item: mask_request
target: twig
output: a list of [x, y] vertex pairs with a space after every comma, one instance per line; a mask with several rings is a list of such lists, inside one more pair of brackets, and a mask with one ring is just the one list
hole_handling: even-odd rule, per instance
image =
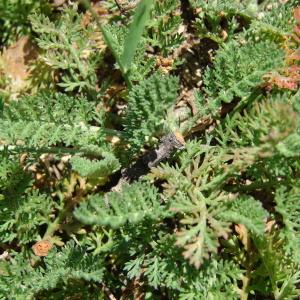
[[108, 299], [113, 300], [117, 300], [117, 299], [110, 290], [105, 284], [103, 284], [103, 288], [105, 293], [108, 298]]
[[114, 1], [118, 8], [121, 14], [122, 13], [123, 15], [124, 11], [124, 10], [122, 6], [119, 1], [120, 0], [114, 0]]
[[125, 182], [130, 183], [138, 179], [149, 172], [151, 167], [155, 167], [162, 161], [170, 157], [175, 149], [184, 149], [184, 140], [181, 134], [171, 132], [163, 137], [159, 146], [156, 150], [151, 151], [147, 153], [140, 158], [131, 166], [121, 171], [121, 177], [118, 183], [112, 189], [112, 191], [121, 191], [122, 186]]

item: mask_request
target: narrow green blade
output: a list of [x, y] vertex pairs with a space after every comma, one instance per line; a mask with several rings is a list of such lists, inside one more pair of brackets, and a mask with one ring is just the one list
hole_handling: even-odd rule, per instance
[[141, 0], [136, 9], [134, 16], [133, 21], [130, 26], [128, 35], [126, 37], [123, 53], [121, 58], [121, 62], [125, 72], [129, 70], [132, 62], [139, 42], [141, 38], [146, 24], [149, 19], [150, 15], [151, 5], [152, 7], [153, 0]]

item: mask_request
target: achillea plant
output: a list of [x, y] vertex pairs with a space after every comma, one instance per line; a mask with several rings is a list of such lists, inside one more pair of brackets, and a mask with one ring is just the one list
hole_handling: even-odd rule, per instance
[[300, 267], [300, 163], [299, 27], [299, 1], [226, 1], [178, 0], [101, 1], [80, 1], [75, 5], [65, 1], [58, 2], [4, 1], [0, 6], [7, 10], [0, 13], [0, 21], [3, 26], [0, 49], [7, 47], [25, 33], [38, 50], [38, 59], [27, 88], [14, 99], [4, 87], [9, 74], [3, 74], [0, 87], [7, 92], [0, 101], [0, 299], [215, 299], [299, 299]]

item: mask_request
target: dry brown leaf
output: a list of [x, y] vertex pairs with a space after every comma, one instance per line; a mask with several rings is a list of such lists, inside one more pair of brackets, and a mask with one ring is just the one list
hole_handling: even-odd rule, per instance
[[300, 23], [300, 7], [298, 7], [294, 9], [294, 17], [297, 22]]
[[52, 1], [51, 5], [56, 8], [65, 4], [66, 0], [52, 0]]
[[238, 234], [238, 238], [239, 238], [247, 250], [249, 246], [249, 236], [247, 228], [242, 224], [236, 224], [235, 226], [235, 230]]
[[173, 58], [168, 58], [160, 57], [160, 56], [156, 58], [156, 64], [159, 69], [164, 73], [166, 74], [170, 72], [173, 68], [173, 64], [174, 62]]
[[49, 251], [50, 251], [53, 246], [51, 242], [48, 240], [42, 240], [40, 241], [39, 241], [32, 246], [32, 249], [35, 255], [38, 256], [42, 257], [47, 256]]
[[184, 137], [180, 132], [176, 130], [174, 133], [175, 136], [178, 141], [179, 142], [183, 145], [185, 145], [185, 142]]
[[265, 226], [265, 231], [266, 233], [270, 233], [276, 224], [276, 221], [275, 220], [271, 220], [267, 222]]
[[28, 36], [24, 36], [19, 39], [16, 43], [12, 45], [8, 48], [4, 50], [0, 58], [1, 60], [1, 67], [3, 75], [9, 79], [11, 83], [9, 87], [13, 96], [12, 98], [16, 97], [19, 93], [21, 91], [26, 88], [27, 84], [26, 80], [27, 80], [30, 74], [29, 69], [30, 60], [31, 61], [37, 58], [38, 54], [37, 48], [33, 45]]

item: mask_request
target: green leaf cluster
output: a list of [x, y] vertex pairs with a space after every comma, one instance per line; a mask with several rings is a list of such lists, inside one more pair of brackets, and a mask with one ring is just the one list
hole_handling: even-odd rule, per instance
[[71, 8], [66, 9], [60, 19], [56, 21], [52, 21], [44, 15], [35, 13], [29, 17], [34, 31], [38, 34], [37, 42], [39, 47], [44, 50], [42, 57], [43, 61], [53, 69], [58, 71], [61, 75], [59, 85], [66, 91], [75, 91], [83, 92], [91, 96], [96, 97], [94, 87], [97, 78], [96, 71], [98, 63], [101, 59], [101, 55], [97, 50], [96, 43], [92, 36], [95, 29], [91, 23], [87, 28], [83, 24], [83, 16], [78, 13], [76, 6]]
[[124, 120], [124, 124], [125, 130], [124, 135], [130, 146], [132, 152], [138, 151], [147, 141], [154, 137], [162, 134], [162, 132], [168, 130], [172, 124], [171, 123], [171, 119], [168, 123], [167, 116], [167, 112], [174, 104], [176, 100], [178, 88], [178, 80], [176, 77], [164, 75], [157, 73], [148, 78], [139, 85], [133, 87], [130, 91], [128, 97], [128, 106]]
[[88, 289], [92, 287], [85, 286], [87, 282], [101, 283], [104, 271], [103, 266], [103, 261], [100, 257], [96, 257], [86, 252], [84, 248], [76, 246], [74, 242], [70, 241], [59, 253], [55, 248], [48, 257], [44, 261], [44, 265], [33, 268], [28, 260], [17, 253], [12, 259], [10, 263], [5, 262], [1, 264], [0, 295], [1, 299], [5, 299], [13, 297], [15, 299], [25, 299], [33, 299], [40, 298], [44, 299], [48, 298], [47, 294], [52, 290], [51, 299], [55, 299], [70, 296], [83, 297], [88, 296]]
[[0, 4], [0, 14], [1, 32], [0, 37], [1, 47], [4, 45], [9, 45], [13, 42], [19, 37], [26, 34], [30, 33], [31, 30], [30, 23], [28, 16], [34, 12], [46, 14], [50, 14], [51, 8], [48, 1], [43, 0], [39, 1], [29, 0], [3, 0]]
[[[290, 43], [299, 17], [300, 1], [250, 0], [135, 1], [81, 1], [74, 5], [69, 0], [51, 10], [44, 1], [11, 1], [0, 2], [0, 50], [25, 33], [40, 53], [28, 83], [29, 88], [14, 99], [9, 95], [0, 101], [0, 299], [179, 299], [183, 300], [198, 299], [298, 299], [300, 276], [299, 236], [300, 224], [299, 190], [300, 186], [300, 92], [284, 83], [300, 84], [299, 58], [290, 59], [290, 53], [298, 54], [297, 44]], [[36, 250], [38, 245], [47, 249], [42, 253]], [[279, 75], [270, 81], [270, 73]]]
[[133, 223], [141, 222], [144, 218], [157, 219], [168, 214], [167, 210], [160, 202], [159, 196], [156, 189], [145, 183], [138, 182], [129, 186], [124, 186], [122, 190], [122, 195], [118, 192], [111, 192], [102, 197], [96, 196], [91, 197], [87, 202], [82, 204], [75, 212], [75, 216], [84, 223], [89, 224], [95, 224], [105, 226], [109, 226], [113, 228], [118, 228], [128, 222]]
[[82, 97], [77, 99], [60, 93], [42, 93], [31, 97], [26, 96], [18, 101], [5, 106], [3, 110], [3, 116], [0, 121], [1, 133], [1, 140], [7, 144], [13, 144], [28, 147], [35, 147], [35, 149], [56, 145], [63, 145], [67, 146], [72, 145], [87, 145], [96, 142], [98, 127], [91, 127], [88, 123], [92, 120], [95, 115], [87, 99]]

